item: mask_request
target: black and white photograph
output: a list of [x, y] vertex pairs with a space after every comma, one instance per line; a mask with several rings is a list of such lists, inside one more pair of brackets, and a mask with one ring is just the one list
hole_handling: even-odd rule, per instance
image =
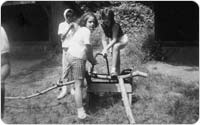
[[4, 124], [197, 124], [199, 117], [199, 4], [194, 1], [78, 1], [32, 1], [5, 1], [1, 3], [1, 37], [0, 41], [1, 51], [1, 122]]

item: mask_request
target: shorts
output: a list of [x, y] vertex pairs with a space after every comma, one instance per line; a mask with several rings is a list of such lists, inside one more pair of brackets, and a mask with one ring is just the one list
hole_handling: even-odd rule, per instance
[[122, 49], [127, 45], [129, 38], [128, 40], [128, 36], [129, 35], [125, 34], [124, 35], [120, 37], [118, 41], [114, 44], [110, 50], [111, 55], [112, 54], [114, 46], [115, 46], [120, 49]]
[[74, 57], [67, 52], [65, 52], [63, 58], [63, 79], [66, 79], [67, 78], [71, 80], [74, 79], [72, 80], [77, 80], [84, 79], [85, 77], [85, 70], [86, 72], [85, 68], [86, 60], [81, 59]]
[[121, 43], [121, 46], [122, 44], [124, 48], [127, 44], [128, 42], [128, 36], [129, 35], [125, 34], [121, 37], [120, 36], [119, 43]]

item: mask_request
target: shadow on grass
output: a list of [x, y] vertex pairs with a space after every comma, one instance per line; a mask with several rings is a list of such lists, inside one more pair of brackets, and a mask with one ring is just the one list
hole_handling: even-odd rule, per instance
[[184, 123], [190, 123], [192, 124], [196, 122], [199, 118], [199, 105], [198, 107], [199, 101], [199, 86], [198, 88], [197, 84], [193, 83], [189, 85], [186, 85], [176, 86], [175, 90], [183, 95], [181, 98], [178, 98], [170, 109], [169, 112], [169, 114], [173, 116], [174, 120], [174, 123], [179, 123], [177, 124]]
[[88, 93], [88, 103], [87, 108], [90, 113], [95, 113], [104, 108], [109, 108], [113, 106], [115, 104], [121, 101], [121, 97], [120, 93], [105, 93], [102, 95], [101, 95], [94, 93]]
[[[31, 85], [32, 82], [33, 84], [37, 81], [41, 81], [42, 80], [46, 77], [49, 76], [45, 74], [49, 74], [49, 75], [53, 73], [53, 72], [58, 73], [58, 77], [60, 72], [59, 73], [58, 66], [60, 65], [57, 60], [59, 59], [56, 59], [60, 57], [53, 57], [51, 58], [45, 58], [43, 59], [38, 63], [26, 68], [26, 66], [23, 70], [16, 73], [9, 77], [9, 79], [10, 79], [14, 80], [17, 84], [17, 85], [21, 84], [26, 85], [28, 82], [28, 85]], [[21, 66], [22, 68], [24, 64], [21, 64]], [[30, 62], [31, 64], [31, 61]], [[22, 80], [23, 79], [25, 80]], [[13, 85], [13, 82], [12, 83]]]
[[164, 47], [163, 50], [165, 54], [166, 59], [164, 61], [167, 63], [177, 66], [199, 66], [199, 48], [197, 47]]
[[190, 72], [195, 71], [199, 71], [199, 66], [198, 68], [196, 67], [191, 67], [193, 68], [185, 69], [187, 71], [192, 71]]

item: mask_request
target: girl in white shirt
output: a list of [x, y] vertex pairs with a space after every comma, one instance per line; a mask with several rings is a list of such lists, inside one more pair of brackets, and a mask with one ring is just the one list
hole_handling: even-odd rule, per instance
[[96, 61], [93, 56], [93, 50], [90, 39], [91, 34], [98, 25], [98, 22], [96, 16], [92, 13], [85, 13], [80, 19], [78, 24], [79, 24], [80, 27], [77, 30], [71, 39], [71, 40], [68, 51], [67, 50], [66, 57], [66, 62], [68, 62], [68, 65], [66, 65], [65, 70], [66, 72], [64, 73], [66, 76], [71, 72], [75, 82], [75, 94], [74, 92], [75, 99], [76, 109], [77, 107], [78, 118], [83, 119], [87, 117], [87, 114], [86, 114], [82, 104], [82, 91], [81, 86], [84, 82], [85, 74], [85, 67], [87, 59], [92, 65], [96, 65]]

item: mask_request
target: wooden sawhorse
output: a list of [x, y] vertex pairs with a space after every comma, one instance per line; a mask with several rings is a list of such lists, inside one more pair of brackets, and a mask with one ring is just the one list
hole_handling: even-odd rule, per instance
[[[136, 122], [135, 121], [131, 109], [133, 90], [134, 90], [133, 85], [133, 81], [132, 79], [137, 76], [147, 77], [147, 74], [139, 71], [133, 71], [130, 69], [129, 69], [122, 71], [122, 74], [114, 78], [111, 77], [109, 72], [108, 61], [106, 57], [104, 57], [106, 60], [108, 74], [103, 74], [93, 73], [94, 66], [92, 66], [91, 71], [86, 73], [86, 79], [88, 86], [88, 93], [95, 93], [114, 92], [120, 92], [122, 97], [123, 104], [124, 104], [127, 116], [131, 124]], [[98, 55], [102, 55], [98, 53], [95, 57], [95, 59]]]

